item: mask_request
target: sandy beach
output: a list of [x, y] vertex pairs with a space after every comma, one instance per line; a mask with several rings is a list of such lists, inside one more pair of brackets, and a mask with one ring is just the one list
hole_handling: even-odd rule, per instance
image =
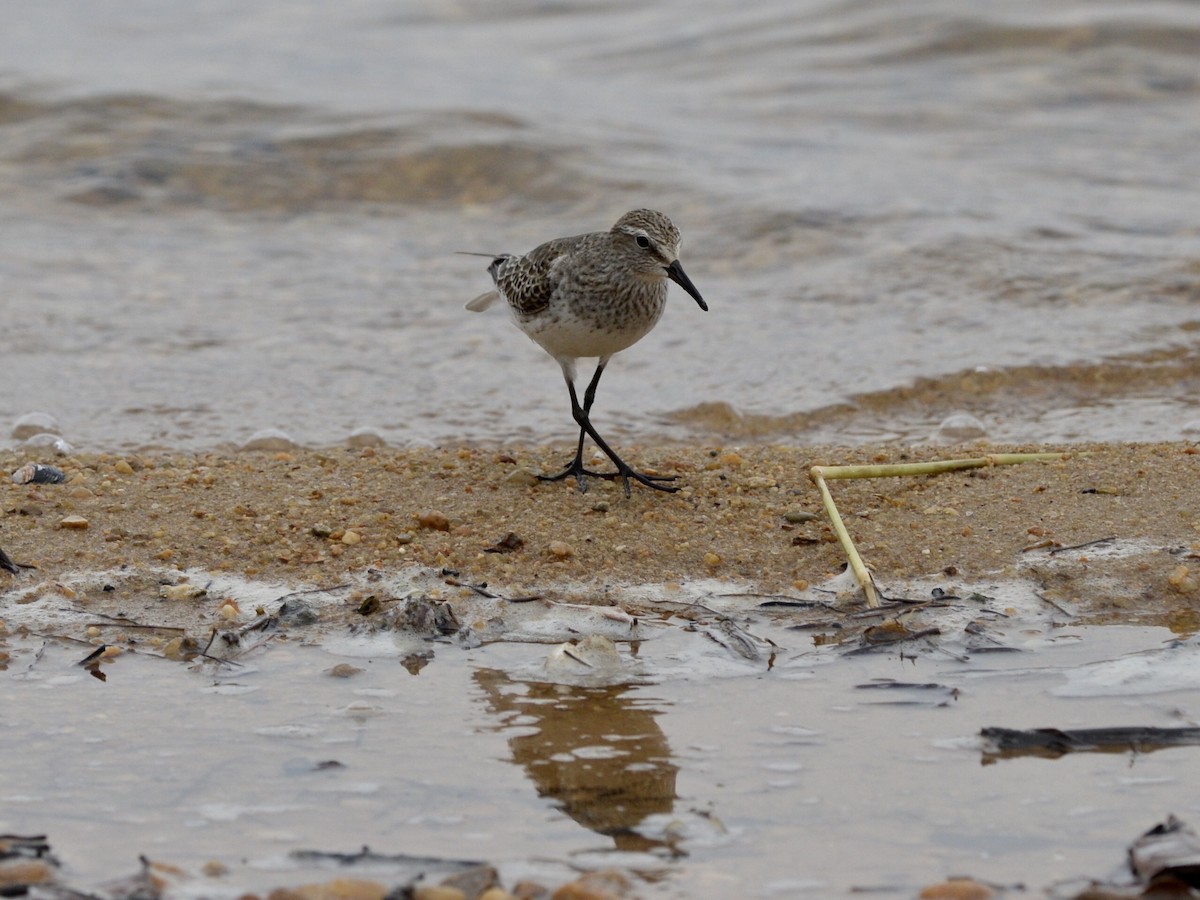
[[[4, 484], [1, 545], [24, 570], [7, 588], [23, 587], [29, 603], [74, 572], [151, 572], [168, 581], [172, 570], [198, 569], [305, 587], [330, 587], [369, 569], [393, 571], [409, 566], [431, 567], [508, 596], [535, 594], [602, 603], [609, 588], [715, 579], [747, 592], [794, 594], [818, 586], [845, 564], [808, 473], [810, 465], [899, 462], [973, 456], [1000, 451], [1057, 450], [1045, 447], [936, 449], [642, 446], [623, 449], [646, 470], [680, 477], [674, 496], [635, 487], [629, 500], [614, 483], [593, 480], [586, 494], [571, 483], [538, 483], [532, 473], [557, 470], [565, 448], [451, 448], [411, 452], [382, 448], [153, 456], [80, 455], [55, 461], [67, 477], [63, 485]], [[1200, 454], [1189, 444], [1072, 446], [1060, 459], [936, 476], [836, 483], [831, 487], [852, 535], [883, 589], [904, 580], [933, 576], [947, 589], [983, 578], [1031, 577], [1049, 601], [1065, 602], [1093, 621], [1195, 621], [1200, 601]], [[1058, 551], [1113, 538], [1122, 552]], [[29, 459], [10, 451], [2, 456], [8, 473]]]

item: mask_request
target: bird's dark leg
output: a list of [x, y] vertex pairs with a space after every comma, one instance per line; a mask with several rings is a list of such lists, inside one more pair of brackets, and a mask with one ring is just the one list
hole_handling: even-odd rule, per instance
[[[574, 475], [582, 493], [587, 491], [585, 476], [596, 477], [611, 480], [618, 478], [622, 479], [627, 497], [631, 495], [630, 478], [652, 488], [668, 492], [676, 492], [677, 488], [656, 483], [675, 480], [676, 476], [650, 476], [637, 472], [621, 460], [596, 431], [590, 422], [589, 414], [594, 401], [597, 386], [608, 360], [601, 359], [585, 391], [583, 406], [579, 404], [573, 381], [569, 377], [566, 379], [572, 406], [572, 415], [581, 428], [576, 454], [571, 463], [561, 472], [551, 476], [538, 476], [543, 480], [560, 480]], [[587, 469], [583, 463], [583, 448], [587, 436], [591, 437], [596, 444], [609, 458], [617, 468], [616, 472], [601, 473]]]
[[[618, 473], [600, 473], [586, 469], [583, 463], [583, 451], [587, 432], [585, 428], [581, 427], [576, 453], [574, 458], [565, 469], [554, 475], [539, 475], [540, 480], [551, 481], [561, 480], [574, 475], [582, 493], [588, 489], [583, 476], [607, 478], [616, 478]], [[584, 397], [583, 414], [587, 417], [594, 401], [597, 385], [607, 361], [601, 359], [585, 391]], [[564, 371], [564, 377], [571, 395], [573, 409], [578, 406], [573, 383], [570, 374]]]

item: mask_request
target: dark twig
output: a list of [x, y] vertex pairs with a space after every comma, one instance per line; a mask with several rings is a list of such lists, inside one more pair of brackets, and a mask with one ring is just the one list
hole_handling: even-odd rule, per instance
[[1105, 537], [1070, 546], [1064, 546], [1051, 549], [1048, 552], [1050, 556], [1069, 551], [1082, 549], [1097, 545], [1109, 543], [1118, 539], [1115, 535]]

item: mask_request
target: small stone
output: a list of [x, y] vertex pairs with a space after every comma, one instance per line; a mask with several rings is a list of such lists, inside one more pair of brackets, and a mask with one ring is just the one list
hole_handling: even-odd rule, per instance
[[333, 530], [328, 524], [322, 523], [318, 523], [310, 527], [310, 532], [313, 536], [321, 538], [328, 538], [332, 535]]
[[803, 510], [787, 511], [783, 516], [784, 520], [790, 524], [801, 524], [813, 521], [819, 518], [816, 514]]
[[451, 875], [442, 880], [441, 886], [461, 890], [466, 896], [477, 898], [486, 890], [498, 884], [498, 874], [496, 869], [490, 865], [482, 864]]
[[505, 477], [505, 482], [516, 486], [532, 486], [537, 484], [541, 481], [536, 474], [528, 470], [522, 469], [517, 469]]
[[747, 489], [758, 489], [775, 487], [777, 483], [775, 479], [769, 476], [751, 476], [741, 481], [741, 486]]
[[89, 523], [87, 519], [78, 515], [70, 515], [63, 518], [59, 523], [59, 527], [64, 529], [83, 530], [89, 528]]
[[206, 590], [190, 583], [186, 582], [174, 585], [160, 585], [159, 594], [161, 598], [174, 601], [196, 599], [206, 596]]
[[410, 544], [414, 541], [415, 535], [411, 532], [404, 531], [406, 532], [400, 532], [394, 535], [394, 539], [397, 544], [402, 546]]
[[547, 900], [550, 896], [550, 891], [544, 886], [537, 882], [529, 880], [523, 880], [514, 885], [513, 890], [513, 896], [518, 900]]
[[288, 625], [303, 626], [311, 625], [320, 621], [320, 614], [318, 608], [309, 601], [302, 599], [291, 599], [285, 601], [280, 607], [277, 613], [280, 621]]
[[711, 551], [709, 551], [704, 554], [703, 561], [706, 567], [713, 568], [719, 566], [722, 562], [721, 556]]
[[134, 474], [134, 470], [130, 463], [124, 459], [119, 459], [114, 465], [114, 470], [118, 473], [124, 475], [130, 475]]
[[553, 893], [552, 900], [615, 900], [629, 895], [631, 885], [628, 878], [619, 872], [612, 870], [603, 871], [590, 872], [573, 881], [563, 885]]
[[346, 663], [338, 663], [326, 671], [326, 674], [332, 677], [341, 678], [348, 678], [361, 673], [362, 669]]
[[514, 532], [510, 531], [494, 545], [484, 549], [484, 553], [508, 553], [513, 552], [521, 548], [524, 544], [524, 540]]
[[[303, 900], [381, 900], [388, 895], [388, 888], [381, 883], [358, 879], [343, 878], [324, 883], [309, 884], [285, 890], [288, 896]], [[277, 897], [273, 891], [270, 897]]]
[[42, 860], [22, 860], [18, 859], [0, 863], [0, 888], [4, 889], [4, 896], [23, 896], [27, 892], [19, 889], [27, 885], [46, 884], [55, 880], [54, 872], [48, 863]]
[[34, 411], [21, 416], [15, 421], [10, 436], [15, 440], [24, 441], [36, 435], [45, 434], [60, 435], [61, 431], [58, 421], [50, 413]]
[[1177, 565], [1168, 576], [1168, 583], [1172, 589], [1182, 594], [1189, 594], [1200, 591], [1200, 576], [1193, 574], [1187, 565]]
[[574, 550], [572, 546], [562, 541], [552, 541], [549, 545], [548, 550], [551, 555], [561, 559], [565, 559], [574, 555]]
[[986, 885], [970, 879], [952, 879], [925, 887], [919, 895], [920, 900], [991, 900], [995, 895], [995, 891]]
[[237, 618], [240, 613], [238, 606], [234, 600], [226, 600], [220, 607], [218, 611], [219, 616], [226, 620], [231, 620]]
[[341, 540], [343, 544], [350, 545], [354, 545], [361, 542], [362, 538], [357, 532], [348, 529], [342, 536]]
[[478, 900], [516, 900], [513, 894], [498, 886], [493, 886], [478, 895]]
[[433, 510], [426, 510], [418, 514], [417, 519], [418, 524], [423, 528], [441, 531], [450, 531], [450, 523], [448, 517], [439, 511]]

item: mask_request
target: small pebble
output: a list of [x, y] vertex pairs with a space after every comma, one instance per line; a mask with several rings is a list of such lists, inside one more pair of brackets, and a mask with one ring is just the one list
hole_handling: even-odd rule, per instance
[[129, 462], [123, 459], [119, 459], [114, 465], [114, 470], [118, 473], [124, 475], [131, 475], [135, 472]]
[[919, 895], [920, 900], [988, 900], [996, 896], [995, 891], [988, 886], [970, 879], [952, 879], [925, 887]]
[[164, 585], [160, 587], [159, 592], [160, 597], [167, 600], [182, 600], [195, 599], [206, 596], [206, 592], [204, 589], [192, 584], [184, 582], [176, 585]]
[[722, 561], [722, 558], [714, 552], [708, 550], [703, 557], [703, 561], [706, 566], [712, 568], [720, 565]]
[[1182, 594], [1189, 594], [1200, 591], [1200, 577], [1192, 573], [1187, 565], [1177, 565], [1168, 576], [1168, 582], [1172, 589]]
[[356, 532], [348, 529], [342, 536], [341, 540], [343, 544], [350, 545], [355, 545], [362, 541], [362, 537]]
[[331, 536], [334, 530], [327, 524], [323, 523], [319, 523], [310, 527], [310, 532], [313, 536], [321, 538], [327, 538]]
[[[55, 880], [54, 871], [48, 863], [43, 860], [25, 860], [17, 859], [0, 863], [0, 887], [5, 889], [4, 896], [24, 896], [27, 892], [25, 886], [41, 884], [49, 884]], [[56, 891], [48, 891], [48, 895], [53, 895]]]
[[337, 878], [325, 883], [307, 884], [286, 890], [285, 895], [291, 900], [354, 900], [383, 900], [388, 894], [388, 888], [380, 883], [356, 878]]
[[418, 514], [417, 521], [421, 527], [433, 530], [444, 531], [450, 531], [450, 525], [448, 517], [439, 511], [433, 510], [426, 510]]
[[552, 900], [613, 900], [629, 896], [631, 887], [628, 878], [619, 872], [610, 869], [588, 873], [571, 882], [564, 884], [553, 893]]
[[574, 555], [574, 550], [572, 546], [562, 541], [552, 541], [549, 545], [548, 549], [551, 555], [561, 559], [569, 558]]
[[789, 511], [783, 514], [784, 520], [790, 524], [800, 524], [815, 520], [819, 518], [816, 514], [801, 510]]
[[75, 515], [70, 515], [63, 518], [59, 523], [59, 527], [65, 529], [83, 530], [89, 528], [89, 523], [87, 519], [81, 516]]
[[529, 471], [524, 469], [517, 469], [505, 477], [505, 482], [518, 486], [530, 486], [538, 484], [540, 480], [535, 473]]
[[751, 476], [740, 481], [740, 486], [749, 489], [758, 489], [775, 487], [777, 483], [775, 479], [769, 476]]
[[340, 663], [325, 671], [330, 677], [344, 678], [348, 678], [361, 673], [362, 669], [346, 663]]

